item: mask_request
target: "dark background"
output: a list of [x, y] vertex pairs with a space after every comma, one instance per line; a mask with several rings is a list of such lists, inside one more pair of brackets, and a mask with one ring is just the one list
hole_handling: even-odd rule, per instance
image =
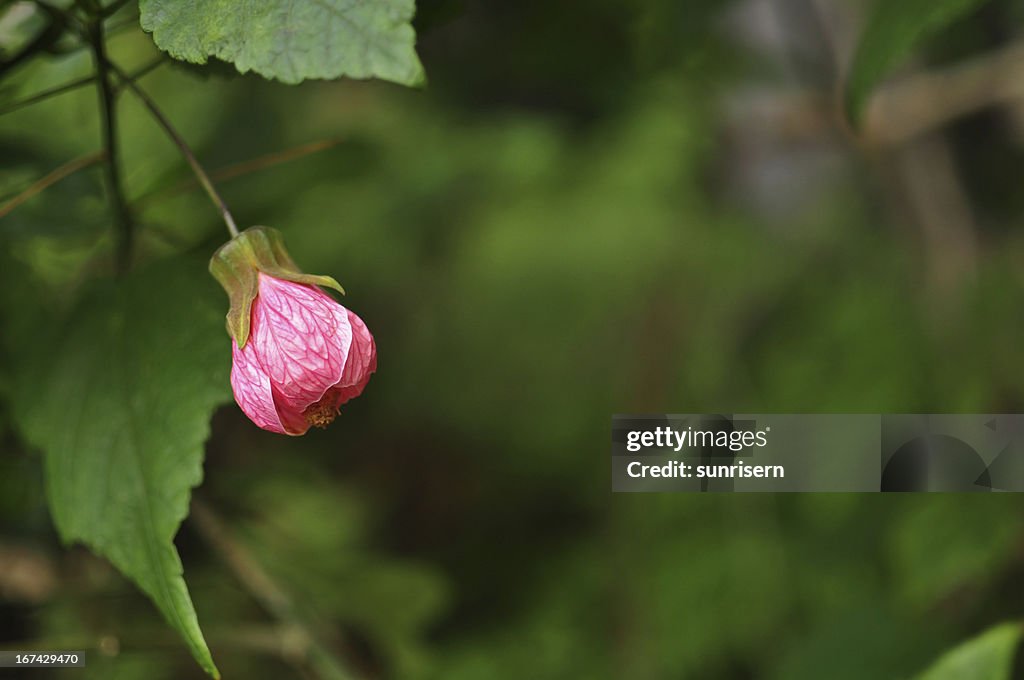
[[[167, 63], [140, 81], [213, 170], [322, 139], [328, 148], [219, 182], [240, 224], [278, 227], [304, 270], [336, 276], [378, 341], [380, 371], [328, 430], [293, 440], [259, 431], [231, 403], [215, 414], [202, 487], [195, 492], [298, 606], [352, 673], [385, 678], [591, 678], [850, 679], [911, 677], [947, 648], [996, 623], [1018, 617], [1024, 604], [1024, 504], [1018, 495], [611, 495], [608, 472], [610, 414], [654, 412], [1012, 412], [1024, 409], [1024, 266], [1024, 98], [989, 102], [985, 90], [962, 114], [928, 125], [950, 100], [926, 96], [923, 106], [877, 106], [857, 136], [837, 116], [838, 86], [864, 18], [863, 4], [838, 0], [473, 2], [422, 0], [416, 22], [429, 87], [415, 91], [380, 82], [309, 82], [293, 88], [219, 66], [196, 68]], [[151, 604], [103, 560], [59, 545], [46, 510], [39, 457], [17, 434], [4, 411], [0, 470], [0, 648], [84, 649], [89, 666], [50, 677], [201, 678], [202, 673]], [[269, 615], [188, 520], [176, 539], [200, 621], [224, 678], [322, 677], [293, 631]], [[75, 174], [0, 220], [5, 257], [48, 291], [70, 295], [108, 261], [110, 218], [98, 169]], [[223, 227], [164, 136], [133, 98], [121, 102], [125, 182], [141, 217], [140, 260], [183, 251], [208, 254], [224, 240]], [[95, 91], [86, 88], [0, 118], [0, 196], [6, 197], [99, 142]], [[896, 89], [924, 73], [991, 64], [1020, 38], [1022, 9], [1010, 0], [993, 2], [927, 43], [891, 81]], [[0, 82], [1, 103], [90, 72], [89, 55], [74, 52], [34, 63]], [[122, 64], [140, 66], [158, 54], [128, 9], [110, 51]]]

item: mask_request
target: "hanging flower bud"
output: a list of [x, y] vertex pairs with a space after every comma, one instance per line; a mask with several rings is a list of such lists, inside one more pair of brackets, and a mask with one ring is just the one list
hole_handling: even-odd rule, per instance
[[293, 435], [305, 434], [310, 425], [324, 427], [334, 419], [341, 405], [362, 392], [377, 364], [374, 339], [361, 319], [320, 289], [320, 285], [344, 292], [334, 278], [301, 273], [285, 250], [279, 232], [265, 227], [252, 227], [222, 246], [211, 259], [210, 271], [226, 290], [231, 301], [226, 323], [232, 342], [233, 361], [231, 382], [236, 402], [251, 420], [264, 430]]

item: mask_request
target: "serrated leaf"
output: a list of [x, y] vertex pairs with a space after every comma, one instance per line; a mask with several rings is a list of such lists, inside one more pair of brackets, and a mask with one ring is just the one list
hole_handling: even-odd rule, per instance
[[942, 656], [928, 669], [917, 677], [917, 680], [1010, 680], [1016, 651], [1021, 637], [1021, 627], [1019, 623], [1007, 623], [995, 627], [960, 645]]
[[62, 331], [28, 349], [15, 401], [16, 416], [27, 438], [44, 452], [48, 500], [55, 525], [65, 543], [82, 542], [109, 561], [143, 590], [184, 639], [197, 662], [215, 678], [218, 674], [197, 622], [173, 539], [188, 512], [191, 489], [202, 481], [203, 445], [209, 433], [209, 419], [214, 408], [229, 399], [227, 339], [223, 331], [221, 295], [201, 263], [174, 259], [148, 271], [99, 285], [79, 303]]
[[415, 33], [411, 23], [415, 10], [414, 0], [366, 0], [359, 2], [348, 0], [211, 0], [204, 2], [182, 2], [178, 0], [140, 0], [142, 29], [152, 33], [157, 46], [180, 60], [203, 64], [212, 56], [233, 63], [241, 73], [253, 71], [265, 77], [293, 84], [309, 78], [332, 79], [344, 76], [362, 79], [376, 77], [406, 85], [420, 85], [425, 77], [415, 50]]
[[889, 70], [905, 57], [920, 40], [945, 28], [983, 4], [988, 0], [876, 0], [866, 27], [860, 39], [847, 80], [845, 94], [845, 104], [848, 117], [855, 124], [859, 123], [869, 96], [873, 89]]

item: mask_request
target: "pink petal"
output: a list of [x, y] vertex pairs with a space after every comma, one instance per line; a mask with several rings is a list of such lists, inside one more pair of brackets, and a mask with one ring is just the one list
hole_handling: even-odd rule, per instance
[[350, 390], [349, 396], [344, 397], [346, 401], [361, 394], [369, 380], [371, 374], [377, 370], [377, 358], [375, 342], [373, 337], [362, 320], [356, 314], [349, 310], [348, 315], [353, 335], [353, 339], [342, 376], [338, 386], [343, 389]]
[[231, 341], [233, 362], [230, 379], [236, 402], [245, 414], [257, 425], [265, 430], [285, 434], [286, 430], [279, 417], [275, 406], [269, 378], [264, 372], [256, 356], [253, 343], [249, 341], [243, 349], [239, 349], [236, 342]]
[[251, 337], [247, 346], [252, 345], [272, 388], [272, 394], [280, 420], [293, 433], [304, 432], [308, 427], [302, 414], [307, 407], [321, 399], [325, 392], [341, 379], [352, 342], [352, 331], [347, 310], [317, 287], [285, 281], [260, 273], [259, 278], [259, 293], [253, 304]]
[[352, 331], [352, 342], [343, 373], [337, 385], [328, 393], [329, 405], [335, 411], [347, 401], [360, 395], [368, 382], [372, 373], [377, 370], [377, 359], [375, 342], [372, 335], [363, 322], [357, 315], [349, 310], [348, 315]]

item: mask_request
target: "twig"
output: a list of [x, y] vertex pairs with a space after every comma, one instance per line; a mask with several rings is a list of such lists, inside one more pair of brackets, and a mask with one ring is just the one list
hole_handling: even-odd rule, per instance
[[[147, 64], [137, 69], [128, 76], [127, 82], [132, 83], [136, 83], [142, 78], [150, 73], [163, 64], [168, 63], [164, 55], [160, 55]], [[123, 89], [126, 85], [122, 80], [115, 88], [118, 92]]]
[[51, 97], [75, 90], [93, 82], [95, 78], [92, 74], [43, 91], [21, 100], [13, 102], [5, 107], [0, 107], [0, 115], [6, 114], [45, 100]]
[[[312, 142], [280, 151], [273, 152], [251, 159], [220, 168], [209, 173], [210, 179], [220, 182], [230, 180], [250, 173], [259, 171], [337, 146], [344, 141], [341, 137]], [[194, 178], [188, 178], [172, 186], [154, 191], [136, 200], [134, 205], [138, 207], [149, 205], [161, 199], [172, 197], [188, 191], [197, 186], [199, 182]]]
[[112, 16], [132, 1], [133, 0], [116, 0], [109, 5], [102, 7], [100, 14], [104, 19]]
[[[104, 106], [106, 123], [105, 127], [111, 134], [106, 135], [108, 143], [114, 139], [113, 110], [112, 103], [114, 91], [108, 79], [108, 71], [116, 74], [122, 84], [135, 94], [169, 136], [187, 161], [206, 192], [218, 209], [232, 238], [240, 235], [235, 222], [225, 203], [188, 145], [152, 99], [122, 69], [107, 58], [103, 44], [102, 8], [97, 0], [90, 0], [92, 4], [93, 23], [89, 26], [82, 25], [82, 34], [92, 44], [102, 91], [101, 102]], [[52, 7], [42, 0], [35, 0], [36, 4], [42, 7], [55, 16], [68, 21], [81, 22], [72, 12]], [[108, 150], [108, 165], [111, 173], [116, 179], [117, 173], [116, 155]], [[120, 182], [116, 184], [120, 191]]]
[[[921, 72], [882, 85], [871, 97], [861, 129], [855, 133], [859, 142], [872, 149], [885, 149], [897, 147], [940, 129], [955, 120], [990, 107], [1024, 102], [1024, 80], [1018, 76], [1024, 69], [1024, 39], [1009, 46], [952, 67]], [[787, 137], [799, 141], [819, 138], [823, 129], [836, 126], [849, 132], [846, 122], [838, 112], [834, 100], [813, 91], [794, 91], [760, 97], [758, 102], [769, 117], [768, 126], [778, 129]], [[765, 121], [759, 118], [755, 124], [765, 128]], [[744, 119], [742, 125], [754, 124]]]
[[117, 116], [115, 92], [109, 77], [109, 63], [106, 56], [102, 19], [96, 19], [90, 27], [90, 37], [97, 74], [96, 78], [102, 115], [102, 132], [103, 142], [106, 149], [106, 170], [108, 190], [115, 221], [116, 236], [115, 267], [120, 274], [128, 270], [132, 255], [134, 235], [133, 221], [120, 176], [117, 130]]
[[[72, 91], [92, 83], [96, 80], [96, 75], [88, 75], [39, 92], [24, 99], [13, 102], [4, 107], [0, 107], [0, 116], [4, 115], [46, 100], [52, 97]], [[162, 55], [148, 64], [140, 68], [131, 75], [131, 80], [136, 81], [149, 73], [166, 61]], [[124, 86], [119, 84], [117, 90]]]
[[140, 19], [138, 12], [134, 12], [133, 14], [123, 19], [116, 22], [112, 22], [107, 31], [107, 36], [114, 36], [119, 35], [128, 30], [139, 29]]
[[1024, 79], [1019, 78], [1024, 66], [1024, 41], [1018, 43], [947, 69], [921, 73], [882, 87], [871, 99], [865, 120], [863, 136], [869, 143], [887, 146], [897, 145], [941, 127], [958, 118], [990, 106], [1024, 99]]
[[246, 161], [242, 161], [223, 168], [212, 174], [217, 180], [228, 180], [306, 156], [310, 154], [329, 149], [343, 142], [342, 138], [333, 138], [309, 143], [283, 150], [269, 153]]
[[273, 616], [302, 638], [293, 643], [295, 649], [304, 651], [305, 659], [324, 677], [333, 680], [353, 680], [357, 676], [347, 669], [340, 659], [325, 645], [296, 612], [296, 608], [289, 595], [272, 579], [241, 542], [236, 539], [213, 510], [200, 500], [192, 498], [190, 519], [201, 536], [219, 556], [253, 597]]
[[960, 180], [948, 141], [942, 135], [928, 135], [897, 147], [885, 161], [896, 175], [895, 190], [901, 193], [921, 231], [926, 270], [928, 300], [933, 306], [932, 311], [940, 317], [948, 317], [958, 309], [955, 294], [977, 269], [977, 230], [968, 195]]
[[235, 221], [223, 199], [218, 192], [207, 174], [200, 164], [189, 146], [152, 99], [121, 69], [107, 59], [106, 66], [119, 77], [123, 84], [135, 94], [169, 136], [190, 165], [198, 180], [212, 201], [218, 209], [232, 238], [237, 237], [239, 233]]
[[76, 172], [83, 169], [104, 161], [106, 157], [106, 150], [100, 150], [69, 161], [60, 166], [29, 186], [0, 207], [0, 220], [21, 205], [38, 194]]

